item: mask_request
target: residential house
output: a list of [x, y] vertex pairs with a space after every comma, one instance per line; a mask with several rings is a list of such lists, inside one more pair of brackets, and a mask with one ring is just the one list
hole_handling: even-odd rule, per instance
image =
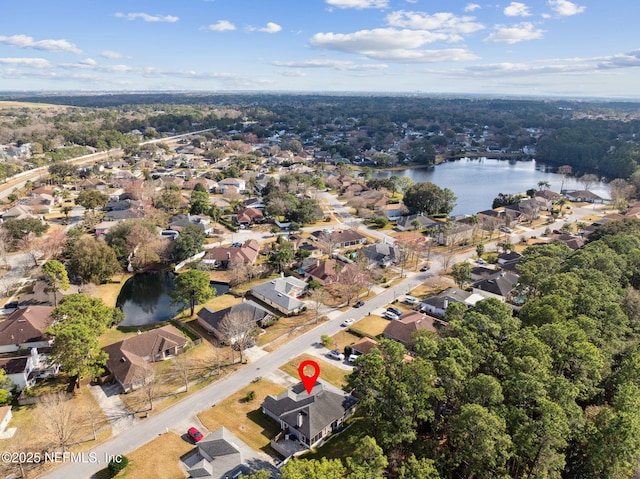
[[573, 250], [579, 249], [583, 247], [585, 243], [585, 239], [583, 237], [566, 234], [563, 234], [554, 239], [557, 241], [560, 241], [564, 243], [568, 246]]
[[107, 183], [101, 179], [97, 178], [87, 178], [77, 183], [76, 189], [83, 190], [87, 190], [91, 189], [92, 190], [105, 191], [107, 188]]
[[244, 315], [249, 315], [254, 319], [257, 326], [262, 327], [263, 322], [266, 322], [274, 317], [273, 314], [253, 301], [245, 301], [243, 302], [221, 310], [215, 311], [208, 308], [202, 308], [197, 315], [197, 321], [199, 325], [206, 329], [208, 333], [213, 335], [220, 341], [224, 341], [235, 342], [233, 338], [228, 338], [221, 324], [227, 315], [232, 314]]
[[398, 246], [389, 243], [385, 242], [372, 244], [364, 247], [360, 251], [369, 261], [373, 266], [386, 267], [390, 266], [399, 260], [401, 255]]
[[455, 287], [449, 287], [437, 295], [432, 296], [423, 300], [418, 310], [440, 317], [444, 317], [449, 304], [455, 302], [464, 304], [468, 307], [472, 307], [479, 301], [488, 297], [489, 296], [479, 293], [471, 293]]
[[236, 189], [231, 191], [239, 193], [243, 193], [246, 189], [246, 182], [244, 179], [234, 178], [226, 178], [218, 182], [217, 189], [218, 193], [223, 193], [223, 194], [228, 192], [231, 187]]
[[52, 211], [55, 201], [53, 196], [46, 194], [38, 194], [34, 195], [32, 194], [30, 198], [27, 199], [24, 205], [31, 209], [32, 214], [41, 215], [48, 214]]
[[603, 198], [596, 194], [588, 190], [578, 190], [576, 191], [566, 191], [565, 194], [568, 199], [573, 202], [601, 203], [599, 204], [606, 202]]
[[229, 265], [235, 262], [241, 262], [245, 264], [254, 264], [259, 255], [260, 245], [257, 240], [249, 240], [239, 247], [225, 246], [214, 247], [207, 250], [202, 260], [203, 263], [211, 265], [211, 267], [219, 269], [227, 269]]
[[170, 358], [178, 354], [190, 341], [176, 328], [170, 324], [162, 327], [144, 332], [103, 348], [109, 357], [106, 367], [126, 393], [141, 386], [148, 377], [151, 371], [148, 364]]
[[473, 283], [473, 292], [496, 298], [503, 302], [510, 300], [513, 292], [518, 284], [518, 275], [507, 271], [499, 271], [490, 276], [485, 279]]
[[282, 277], [259, 284], [249, 290], [254, 297], [277, 310], [288, 315], [296, 314], [300, 313], [305, 306], [304, 302], [298, 299], [306, 291], [307, 283], [304, 281], [289, 275], [288, 277]]
[[224, 479], [249, 476], [258, 470], [267, 470], [272, 473], [276, 471], [274, 467], [265, 461], [248, 446], [236, 436], [223, 426], [206, 436], [198, 442], [195, 451], [180, 458], [190, 478]]
[[390, 221], [395, 221], [399, 220], [402, 216], [407, 214], [408, 210], [404, 204], [400, 203], [390, 203], [385, 205], [382, 209], [382, 214]]
[[357, 268], [354, 264], [337, 259], [331, 259], [325, 260], [315, 259], [315, 262], [306, 268], [304, 272], [306, 279], [319, 281], [323, 286], [337, 282], [341, 282], [342, 278], [350, 274], [352, 269]]
[[343, 426], [346, 419], [352, 415], [358, 402], [356, 398], [321, 381], [317, 381], [309, 394], [301, 381], [278, 396], [268, 395], [262, 404], [262, 412], [279, 424], [282, 431], [271, 443], [275, 450], [288, 457], [291, 451], [280, 446], [280, 442], [295, 441], [305, 448], [311, 448], [321, 443], [323, 439]]
[[235, 223], [239, 225], [244, 225], [246, 226], [257, 223], [261, 223], [264, 219], [264, 215], [262, 211], [258, 209], [249, 207], [248, 208], [244, 208], [238, 211], [234, 219]]
[[95, 227], [95, 236], [98, 237], [102, 236], [108, 233], [110, 229], [114, 228], [117, 224], [118, 226], [119, 221], [105, 221], [98, 223]]
[[19, 204], [13, 207], [2, 213], [2, 217], [3, 221], [11, 219], [39, 218], [37, 215], [33, 214], [32, 210], [28, 206]]
[[474, 226], [464, 222], [454, 222], [449, 224], [444, 228], [440, 228], [436, 236], [439, 245], [443, 245], [450, 246], [460, 244], [472, 239], [474, 232]]
[[205, 236], [210, 236], [213, 232], [214, 228], [208, 217], [198, 215], [180, 214], [172, 217], [169, 222], [169, 229], [181, 232], [187, 225], [194, 225], [202, 230]]
[[2, 358], [0, 358], [0, 368], [3, 368], [9, 380], [14, 384], [18, 391], [29, 388], [34, 386], [37, 379], [54, 377], [59, 371], [59, 365], [50, 363], [49, 356], [43, 353], [39, 353], [37, 348], [32, 347], [27, 354]]
[[403, 314], [397, 319], [391, 320], [383, 332], [385, 338], [394, 340], [401, 343], [406, 347], [410, 346], [413, 336], [417, 331], [426, 330], [437, 333], [440, 328], [446, 326], [446, 322], [419, 311], [410, 311]]
[[508, 209], [502, 209], [500, 210], [484, 210], [477, 213], [477, 215], [481, 228], [485, 230], [492, 231], [501, 226], [513, 227], [521, 221], [523, 214], [519, 211]]
[[15, 352], [21, 350], [27, 350], [31, 348], [47, 348], [51, 346], [53, 340], [51, 336], [46, 333], [47, 328], [52, 325], [53, 321], [51, 314], [53, 307], [47, 306], [29, 306], [24, 309], [17, 309], [5, 319], [0, 320], [0, 353]]
[[343, 230], [317, 230], [311, 233], [311, 238], [320, 243], [334, 245], [334, 248], [341, 248], [358, 245], [366, 243], [366, 237], [353, 229], [347, 229]]
[[366, 337], [362, 337], [360, 340], [350, 346], [352, 354], [360, 355], [367, 354], [378, 345], [378, 342], [373, 339]]
[[[442, 223], [434, 220], [422, 214], [412, 214], [414, 215], [403, 216], [397, 220], [396, 229], [400, 231], [409, 231], [419, 229], [438, 228]], [[418, 226], [414, 225], [414, 221], [418, 223]]]

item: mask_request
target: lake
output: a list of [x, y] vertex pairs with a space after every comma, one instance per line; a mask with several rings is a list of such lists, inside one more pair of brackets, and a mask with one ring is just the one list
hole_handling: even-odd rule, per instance
[[[465, 214], [470, 215], [483, 210], [491, 208], [493, 200], [500, 193], [510, 194], [523, 193], [530, 188], [538, 188], [538, 182], [545, 181], [550, 182], [552, 191], [559, 192], [563, 176], [557, 174], [554, 167], [549, 167], [534, 160], [528, 161], [501, 160], [481, 157], [483, 158], [464, 158], [453, 161], [447, 161], [434, 167], [416, 168], [401, 170], [374, 170], [373, 177], [387, 178], [393, 175], [410, 177], [414, 182], [431, 182], [442, 188], [448, 187], [457, 195], [457, 204], [452, 215]], [[579, 190], [585, 187], [574, 177], [567, 177], [562, 188]], [[595, 193], [605, 198], [610, 197], [606, 183], [599, 183], [589, 188]]]
[[[125, 319], [120, 325], [125, 326], [138, 326], [165, 321], [172, 318], [180, 311], [181, 307], [171, 304], [169, 293], [174, 287], [174, 274], [167, 272], [149, 272], [136, 274], [125, 282], [118, 296], [116, 304], [124, 313]], [[230, 289], [227, 284], [211, 282], [211, 286], [215, 291], [216, 296], [224, 294]]]

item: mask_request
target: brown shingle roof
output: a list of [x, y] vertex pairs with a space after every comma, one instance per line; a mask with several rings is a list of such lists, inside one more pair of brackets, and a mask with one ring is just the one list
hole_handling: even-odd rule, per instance
[[435, 325], [445, 325], [446, 323], [436, 318], [417, 311], [410, 311], [402, 315], [399, 319], [391, 321], [384, 331], [384, 336], [390, 339], [393, 339], [406, 345], [411, 341], [413, 333], [422, 330], [426, 330], [434, 332], [438, 331]]
[[30, 306], [24, 309], [19, 309], [13, 312], [7, 319], [0, 321], [0, 345], [4, 346], [32, 342], [44, 341], [50, 338], [45, 333], [46, 329], [52, 324], [51, 312], [54, 307], [44, 306]]

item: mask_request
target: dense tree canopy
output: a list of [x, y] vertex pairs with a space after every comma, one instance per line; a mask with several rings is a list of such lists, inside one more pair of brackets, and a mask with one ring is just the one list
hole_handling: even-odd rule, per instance
[[456, 204], [456, 196], [450, 189], [446, 188], [442, 189], [430, 182], [421, 182], [410, 185], [405, 191], [403, 200], [410, 213], [421, 213], [429, 215], [448, 214], [452, 211]]

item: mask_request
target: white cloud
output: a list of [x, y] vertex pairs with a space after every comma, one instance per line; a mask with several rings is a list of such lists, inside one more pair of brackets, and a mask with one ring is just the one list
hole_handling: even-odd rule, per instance
[[65, 40], [49, 40], [51, 39], [35, 41], [32, 37], [24, 35], [14, 35], [10, 36], [0, 36], [0, 43], [3, 43], [20, 48], [30, 48], [52, 52], [67, 52], [75, 54], [80, 54], [83, 52], [77, 46]]
[[523, 22], [512, 26], [503, 26], [499, 25], [495, 27], [495, 31], [484, 40], [484, 43], [503, 43], [514, 44], [518, 42], [543, 38], [544, 31], [539, 29], [535, 29], [532, 23], [527, 22]]
[[282, 30], [281, 26], [273, 22], [268, 22], [266, 27], [260, 28], [259, 27], [258, 31], [268, 33], [276, 33]]
[[584, 6], [580, 6], [567, 0], [548, 0], [548, 4], [555, 13], [562, 16], [570, 16], [578, 14], [584, 12], [587, 8]]
[[79, 61], [79, 63], [84, 65], [93, 66], [97, 65], [97, 61], [92, 58], [86, 58], [86, 59]]
[[466, 5], [464, 9], [465, 12], [472, 12], [476, 10], [481, 8], [480, 4], [470, 3]]
[[8, 58], [0, 58], [0, 64], [19, 65], [35, 68], [42, 69], [51, 67], [51, 65], [46, 59], [40, 58]]
[[503, 12], [505, 16], [514, 17], [524, 17], [532, 15], [527, 5], [523, 3], [517, 2], [511, 2], [511, 4], [504, 9]]
[[353, 8], [357, 9], [376, 8], [385, 8], [388, 6], [389, 0], [326, 0], [326, 3], [332, 6], [340, 8]]
[[415, 63], [468, 60], [477, 59], [477, 56], [464, 49], [424, 50], [417, 49], [425, 44], [440, 40], [445, 40], [450, 38], [448, 34], [431, 32], [424, 30], [400, 30], [392, 28], [364, 30], [349, 34], [320, 33], [316, 34], [309, 40], [312, 47], [363, 55], [372, 59], [392, 62]]
[[307, 73], [303, 71], [297, 70], [284, 70], [279, 72], [280, 75], [286, 77], [294, 77], [298, 78], [307, 76]]
[[123, 18], [130, 20], [142, 19], [146, 22], [161, 22], [174, 23], [178, 21], [180, 17], [169, 15], [152, 15], [145, 13], [129, 13], [125, 14], [119, 12], [115, 14], [116, 17]]
[[459, 17], [452, 13], [445, 12], [441, 12], [430, 15], [424, 12], [420, 12], [404, 11], [400, 10], [390, 14], [385, 18], [389, 24], [394, 27], [424, 30], [432, 30], [445, 32], [466, 34], [475, 32], [484, 28], [482, 24], [476, 23], [474, 17], [466, 16]]
[[236, 26], [230, 22], [226, 20], [220, 20], [214, 24], [212, 24], [208, 25], [207, 29], [218, 32], [231, 31], [236, 30]]
[[122, 57], [122, 54], [118, 52], [110, 50], [105, 50], [100, 53], [102, 57], [110, 59], [117, 59]]
[[363, 71], [378, 70], [387, 68], [387, 65], [383, 64], [357, 64], [350, 61], [346, 61], [322, 59], [313, 59], [315, 60], [297, 61], [276, 61], [272, 62], [273, 65], [278, 66], [292, 68], [327, 68], [344, 71]]

